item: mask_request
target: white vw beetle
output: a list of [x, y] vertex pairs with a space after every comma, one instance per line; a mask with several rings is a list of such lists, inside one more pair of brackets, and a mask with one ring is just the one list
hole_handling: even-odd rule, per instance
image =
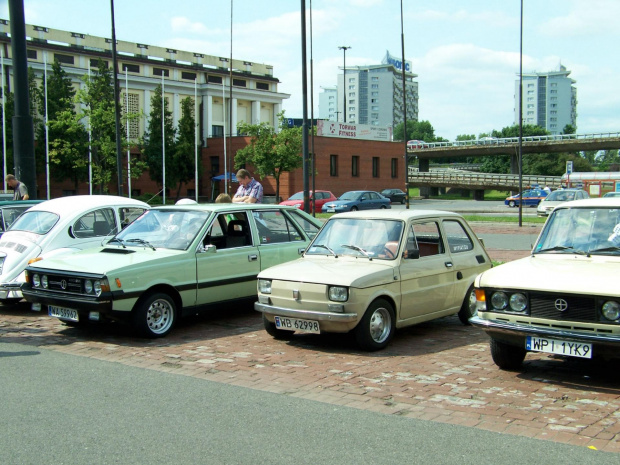
[[119, 196], [94, 195], [64, 197], [50, 200], [34, 206], [20, 216], [2, 236], [0, 240], [0, 302], [9, 303], [22, 298], [21, 285], [25, 281], [24, 272], [27, 265], [36, 261], [63, 253], [69, 253], [100, 245], [106, 236], [114, 235], [124, 226], [130, 223], [148, 209], [149, 205], [144, 202]]

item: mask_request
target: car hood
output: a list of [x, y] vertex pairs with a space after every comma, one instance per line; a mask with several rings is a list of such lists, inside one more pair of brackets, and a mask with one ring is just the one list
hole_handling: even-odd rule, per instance
[[4, 233], [0, 241], [0, 257], [5, 257], [2, 268], [2, 280], [12, 279], [16, 274], [22, 272], [28, 260], [38, 257], [43, 252], [39, 244], [42, 237], [36, 234], [25, 232], [15, 232], [9, 231]]
[[304, 202], [303, 198], [299, 200], [289, 200], [283, 201], [278, 204], [282, 205], [285, 205], [292, 206], [305, 203]]
[[537, 254], [492, 268], [480, 274], [476, 279], [476, 287], [507, 289], [520, 289], [536, 291], [546, 291], [572, 293], [586, 293], [592, 295], [607, 295], [611, 293], [618, 294], [612, 283], [616, 276], [620, 261], [619, 257], [599, 256], [588, 257], [571, 254]]
[[345, 205], [357, 202], [356, 200], [331, 200], [333, 201], [328, 201], [324, 204], [327, 205]]
[[41, 260], [31, 265], [32, 268], [39, 268], [48, 270], [67, 271], [79, 273], [91, 273], [104, 275], [124, 268], [139, 266], [144, 263], [156, 260], [164, 260], [171, 257], [176, 257], [187, 252], [170, 249], [157, 249], [130, 247], [126, 248], [111, 246], [88, 249], [71, 254]]
[[378, 260], [370, 260], [364, 257], [324, 256], [306, 256], [290, 262], [268, 268], [259, 274], [258, 278], [286, 281], [292, 281], [343, 286], [348, 286], [360, 288], [390, 283], [394, 282], [394, 277], [398, 275], [398, 270], [390, 261]]

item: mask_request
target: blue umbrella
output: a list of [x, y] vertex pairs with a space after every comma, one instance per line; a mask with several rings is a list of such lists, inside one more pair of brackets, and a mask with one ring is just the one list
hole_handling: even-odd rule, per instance
[[212, 177], [212, 181], [219, 181], [227, 179], [231, 181], [232, 182], [238, 182], [235, 173], [229, 173], [231, 172]]

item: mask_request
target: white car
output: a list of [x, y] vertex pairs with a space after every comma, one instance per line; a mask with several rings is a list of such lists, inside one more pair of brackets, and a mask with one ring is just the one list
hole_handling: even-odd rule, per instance
[[560, 189], [551, 193], [541, 200], [537, 208], [537, 216], [547, 216], [560, 204], [568, 201], [588, 199], [589, 195], [585, 190], [576, 188], [569, 188], [565, 189]]
[[478, 313], [470, 319], [470, 323], [484, 330], [490, 337], [490, 351], [494, 362], [502, 369], [519, 369], [528, 352], [540, 352], [566, 357], [594, 358], [618, 358], [620, 354], [620, 296], [617, 279], [620, 268], [620, 198], [596, 198], [562, 203], [552, 211], [529, 257], [503, 264], [480, 274], [474, 282]]
[[29, 264], [42, 259], [100, 245], [104, 239], [117, 233], [121, 228], [130, 223], [148, 209], [149, 205], [144, 202], [124, 197], [101, 195], [83, 195], [58, 198], [43, 202], [34, 206], [22, 214], [0, 238], [0, 302], [5, 303], [13, 302], [22, 298], [21, 287], [25, 280], [24, 271]]

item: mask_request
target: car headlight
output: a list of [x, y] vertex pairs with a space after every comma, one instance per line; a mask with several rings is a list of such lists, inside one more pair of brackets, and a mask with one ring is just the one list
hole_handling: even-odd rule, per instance
[[47, 275], [42, 275], [41, 280], [41, 284], [44, 289], [48, 289], [48, 279]]
[[509, 303], [511, 310], [517, 312], [524, 312], [527, 308], [527, 299], [525, 295], [520, 293], [515, 293], [510, 296]]
[[271, 294], [272, 288], [272, 280], [260, 279], [258, 281], [258, 289], [260, 293], [267, 294]]
[[32, 279], [33, 287], [40, 287], [41, 285], [40, 276], [37, 274], [33, 274]]
[[97, 280], [93, 282], [93, 289], [96, 295], [99, 296], [101, 295], [102, 289], [101, 281]]
[[293, 205], [295, 208], [301, 208], [302, 206], [302, 204], [301, 203], [297, 203]]
[[620, 304], [615, 301], [608, 301], [603, 304], [601, 311], [604, 318], [611, 321], [616, 321], [620, 320]]
[[348, 299], [348, 288], [340, 286], [330, 286], [328, 289], [328, 296], [329, 300], [339, 302], [346, 302]]
[[494, 292], [491, 298], [491, 304], [493, 308], [493, 309], [500, 310], [504, 310], [508, 305], [508, 296], [503, 292]]
[[93, 285], [91, 280], [85, 280], [84, 283], [84, 289], [87, 294], [91, 294], [93, 290]]

